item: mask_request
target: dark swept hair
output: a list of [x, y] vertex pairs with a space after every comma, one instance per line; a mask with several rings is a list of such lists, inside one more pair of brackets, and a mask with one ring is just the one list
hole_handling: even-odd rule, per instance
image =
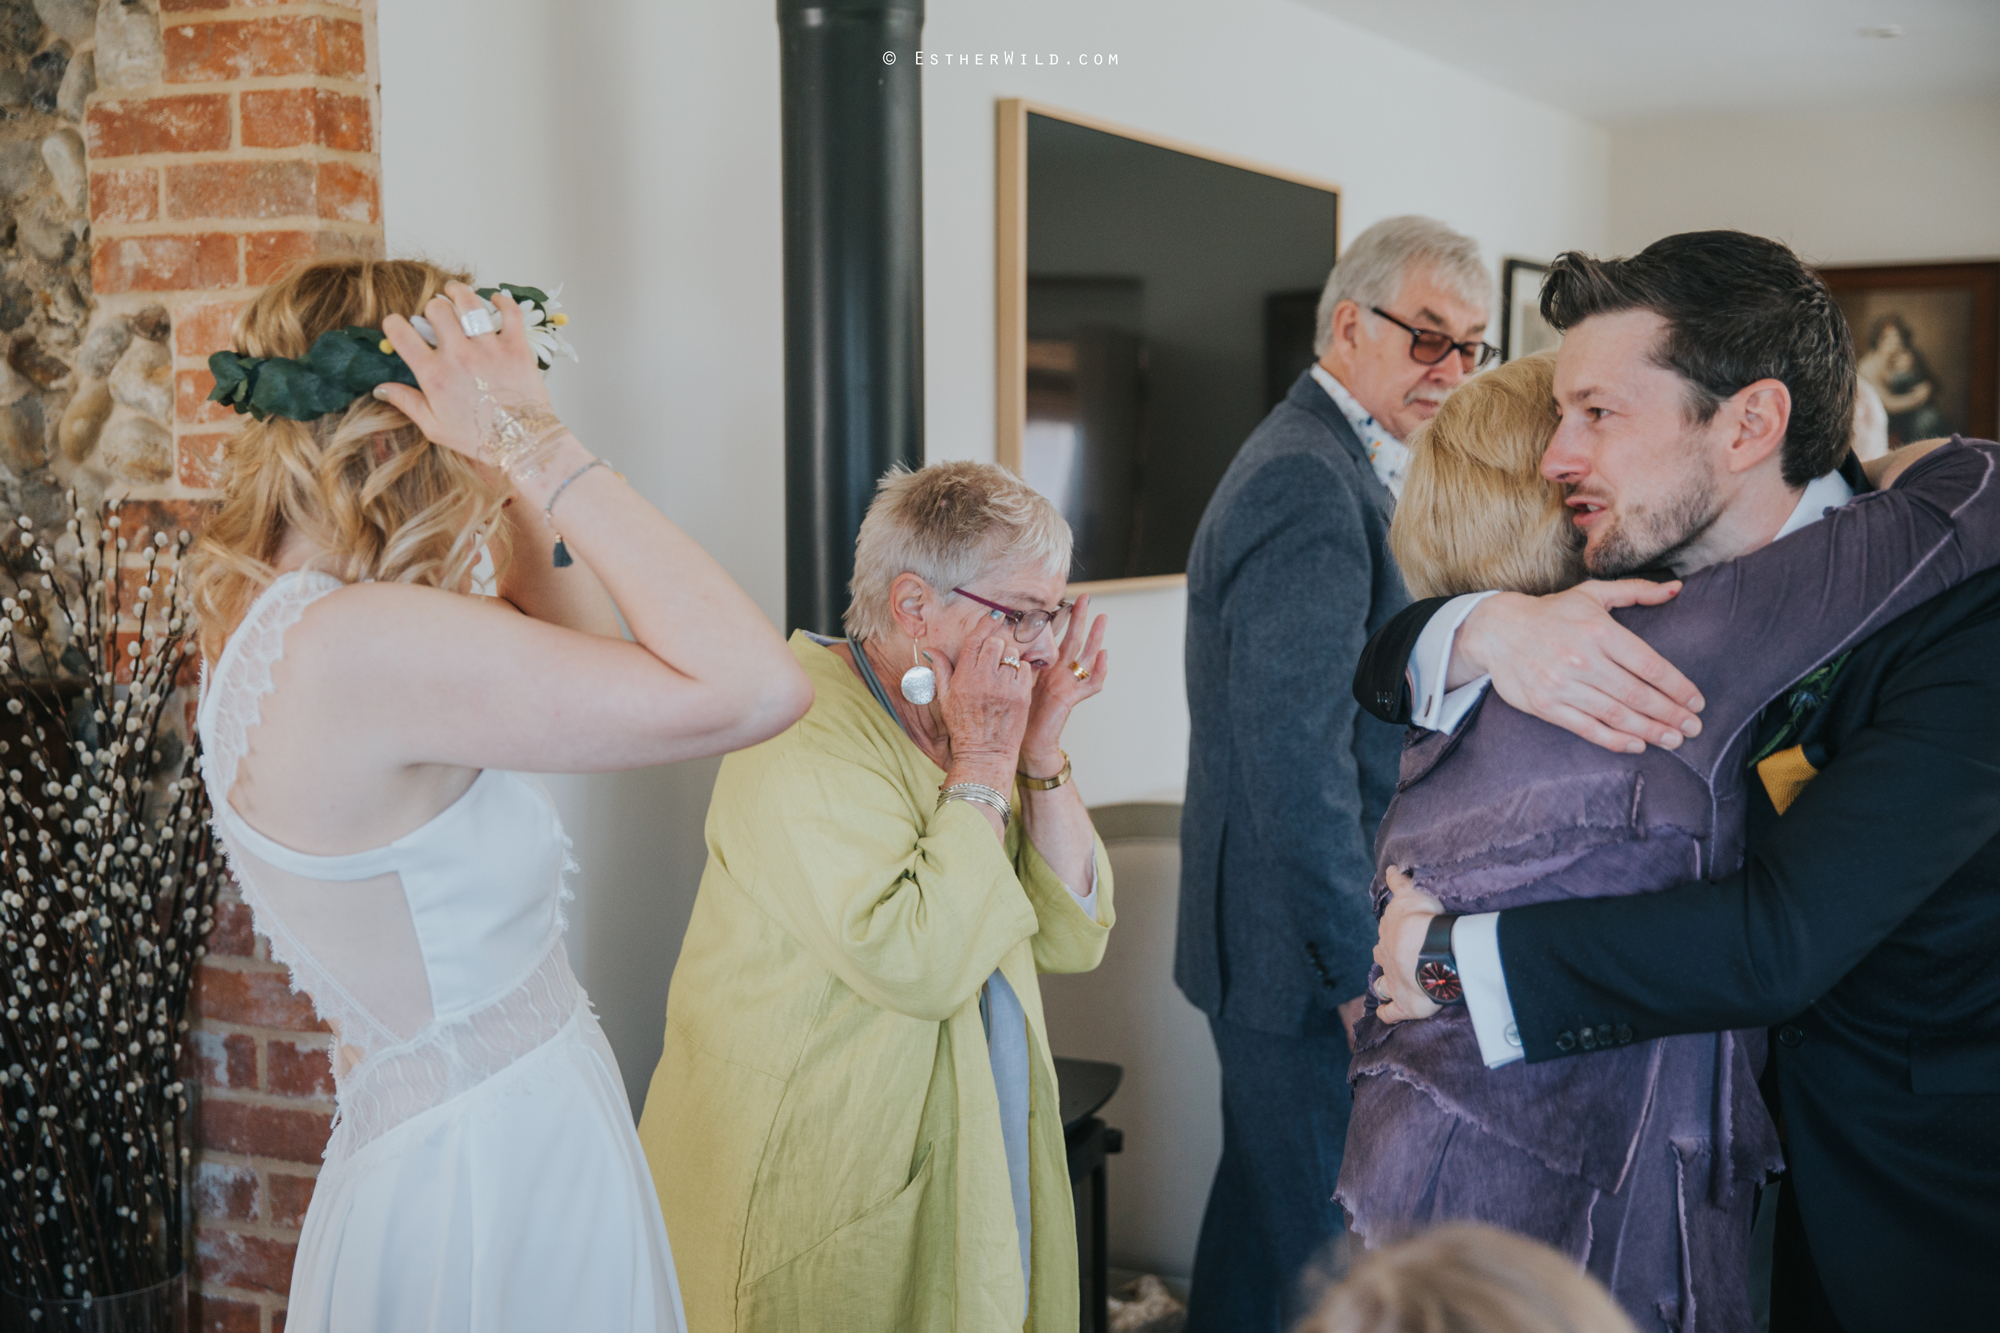
[[1795, 488], [1838, 467], [1850, 446], [1857, 378], [1855, 355], [1847, 324], [1826, 284], [1783, 243], [1735, 230], [1681, 233], [1661, 239], [1631, 258], [1604, 260], [1569, 251], [1555, 259], [1539, 294], [1542, 316], [1562, 331], [1596, 315], [1643, 308], [1660, 315], [1668, 326], [1654, 357], [1688, 382], [1688, 416], [1700, 425], [1710, 421], [1722, 402], [1750, 383], [1767, 377], [1781, 381], [1791, 393], [1792, 407], [1781, 454], [1782, 480]]

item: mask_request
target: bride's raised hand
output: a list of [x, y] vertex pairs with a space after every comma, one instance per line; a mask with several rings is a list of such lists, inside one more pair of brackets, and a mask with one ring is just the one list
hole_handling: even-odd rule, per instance
[[495, 453], [496, 413], [531, 419], [545, 427], [556, 425], [548, 400], [545, 382], [525, 333], [526, 323], [517, 303], [504, 289], [493, 296], [500, 327], [498, 334], [466, 335], [459, 318], [485, 306], [467, 284], [452, 282], [428, 303], [423, 313], [439, 339], [434, 350], [404, 315], [392, 313], [383, 319], [383, 334], [415, 374], [419, 388], [387, 383], [376, 388], [374, 395], [402, 411], [433, 442], [493, 467], [505, 461]]

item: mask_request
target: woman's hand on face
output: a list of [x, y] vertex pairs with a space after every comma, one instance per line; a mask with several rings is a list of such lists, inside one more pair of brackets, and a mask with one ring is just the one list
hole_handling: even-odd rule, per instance
[[496, 404], [517, 412], [525, 406], [548, 410], [547, 387], [525, 334], [526, 322], [515, 300], [503, 290], [493, 297], [501, 327], [497, 334], [467, 337], [459, 321], [460, 315], [484, 307], [471, 287], [454, 281], [428, 303], [423, 313], [438, 337], [438, 348], [431, 348], [406, 317], [396, 313], [383, 318], [383, 333], [414, 373], [420, 388], [384, 383], [374, 394], [406, 414], [428, 440], [490, 466], [496, 461], [486, 441]]
[[[946, 662], [940, 653], [929, 655], [937, 680], [942, 718], [951, 743], [953, 769], [966, 765], [1003, 765], [1007, 776], [1001, 790], [1010, 789], [1034, 688], [1034, 670], [1018, 661], [1020, 648], [1005, 621], [983, 615], [969, 632], [955, 664]], [[1006, 666], [1006, 659], [1016, 659], [1018, 665]]]
[[[1098, 616], [1093, 624], [1088, 621], [1090, 597], [1086, 594], [1078, 598], [1053, 664], [1035, 672], [1032, 703], [1021, 747], [1023, 767], [1035, 777], [1053, 777], [1064, 763], [1060, 749], [1060, 737], [1073, 707], [1104, 689], [1109, 656], [1102, 646], [1106, 628], [1106, 617]], [[1080, 666], [1088, 673], [1087, 678], [1078, 678], [1075, 667]]]

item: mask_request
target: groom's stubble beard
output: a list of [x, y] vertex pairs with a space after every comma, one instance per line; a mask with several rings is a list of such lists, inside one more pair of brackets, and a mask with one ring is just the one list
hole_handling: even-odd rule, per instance
[[1594, 578], [1613, 579], [1628, 577], [1643, 571], [1672, 567], [1678, 558], [1705, 535], [1721, 515], [1723, 504], [1713, 476], [1702, 460], [1703, 444], [1699, 430], [1689, 430], [1675, 443], [1681, 471], [1673, 486], [1656, 502], [1619, 513], [1595, 547], [1585, 546], [1584, 566]]

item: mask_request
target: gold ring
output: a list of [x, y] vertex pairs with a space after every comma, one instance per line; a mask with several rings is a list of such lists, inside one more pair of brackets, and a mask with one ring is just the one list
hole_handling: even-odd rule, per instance
[[1092, 674], [1077, 661], [1072, 661], [1069, 665], [1069, 669], [1078, 681], [1087, 682]]
[[1002, 658], [999, 664], [1014, 669], [1017, 673], [1021, 663], [1021, 659], [1017, 657]]

